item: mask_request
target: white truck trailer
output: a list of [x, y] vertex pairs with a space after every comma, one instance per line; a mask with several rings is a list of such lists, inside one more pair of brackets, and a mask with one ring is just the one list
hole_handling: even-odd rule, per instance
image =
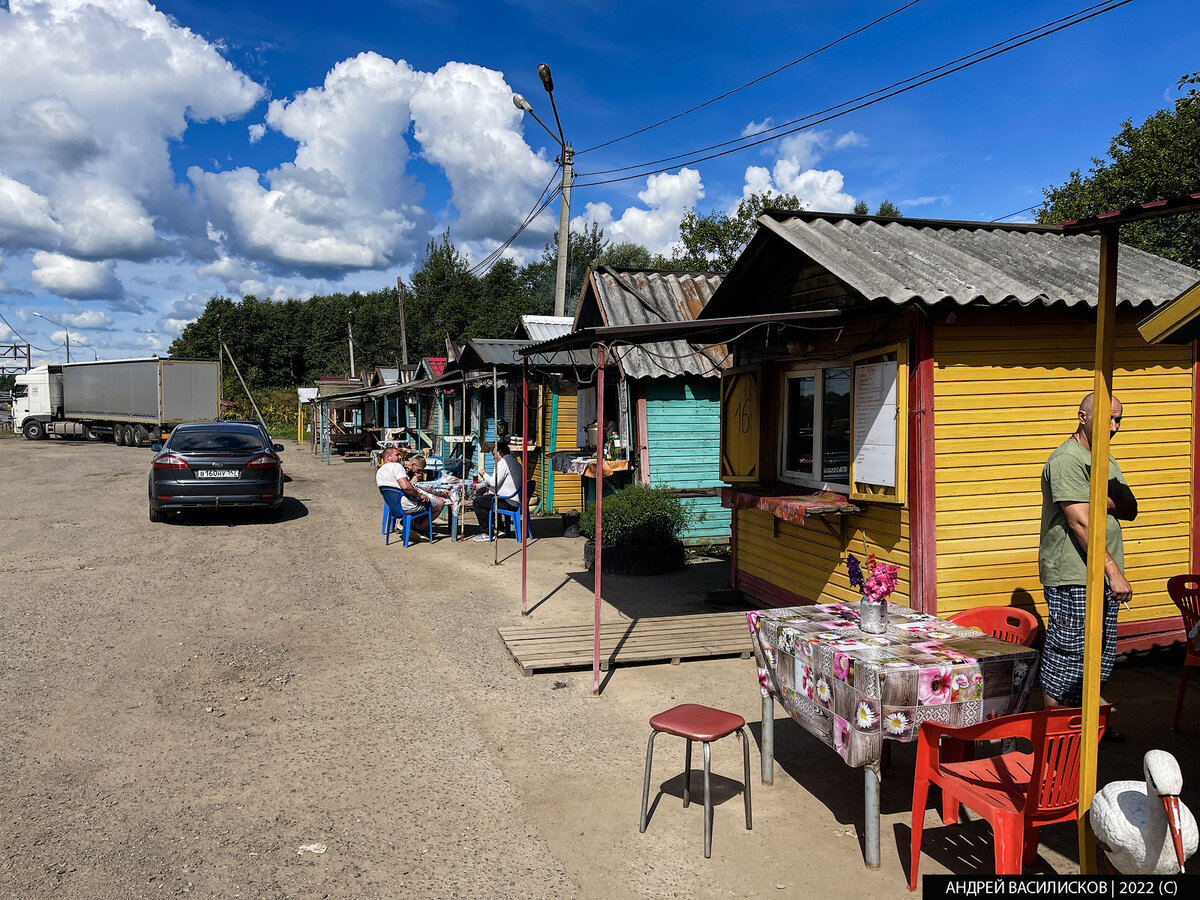
[[161, 439], [179, 422], [219, 419], [220, 390], [218, 362], [211, 360], [183, 360], [154, 358], [89, 362], [39, 366], [17, 376], [12, 409], [14, 430], [33, 442], [52, 435], [96, 441], [111, 437], [118, 445], [144, 446]]

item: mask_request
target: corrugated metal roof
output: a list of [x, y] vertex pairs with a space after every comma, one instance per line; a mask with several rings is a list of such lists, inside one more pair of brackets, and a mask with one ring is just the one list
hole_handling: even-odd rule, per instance
[[379, 375], [382, 384], [396, 384], [399, 380], [399, 373], [400, 371], [398, 367], [376, 367], [375, 372]]
[[[605, 266], [592, 272], [590, 281], [602, 310], [604, 323], [609, 326], [688, 321], [694, 320], [707, 304], [722, 281], [723, 275], [708, 272], [646, 271], [613, 268]], [[677, 340], [647, 344], [637, 347], [617, 347], [613, 352], [626, 376], [632, 378], [676, 377], [683, 376], [718, 377], [722, 368], [727, 368], [731, 363], [727, 349], [721, 344], [705, 347]]]
[[[520, 367], [526, 358], [517, 351], [535, 345], [536, 341], [508, 339], [476, 339], [467, 342], [468, 351], [459, 362], [461, 368], [469, 369], [480, 364], [489, 367]], [[533, 355], [529, 359], [529, 366], [564, 370], [574, 367], [592, 368], [595, 364], [595, 359], [589, 351], [575, 350]]]
[[540, 342], [567, 334], [572, 330], [573, 318], [568, 316], [561, 317], [555, 316], [521, 315], [520, 320], [527, 338], [535, 342]]
[[[997, 226], [991, 223], [939, 222], [935, 220], [882, 219], [831, 214], [773, 212], [761, 217], [756, 242], [773, 235], [786, 241], [868, 300], [887, 300], [896, 304], [953, 302], [960, 305], [1005, 303], [1096, 306], [1100, 237], [1088, 234], [1066, 235], [1043, 226]], [[1200, 271], [1124, 245], [1119, 251], [1117, 305], [1161, 305], [1200, 280]], [[705, 317], [734, 314], [739, 303], [736, 289], [723, 293]], [[742, 273], [736, 265], [726, 281], [732, 289]], [[754, 265], [770, 264], [764, 258], [755, 260]]]

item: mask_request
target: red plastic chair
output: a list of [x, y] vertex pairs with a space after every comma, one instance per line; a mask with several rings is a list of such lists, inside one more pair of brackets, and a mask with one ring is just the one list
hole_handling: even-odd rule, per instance
[[[943, 823], [957, 823], [960, 802], [983, 817], [992, 825], [995, 842], [995, 875], [1015, 875], [1036, 858], [1038, 828], [1045, 825], [1077, 819], [1082, 710], [1062, 707], [1007, 716], [961, 729], [926, 721], [919, 730], [912, 805], [912, 834], [909, 891], [916, 889], [923, 826], [929, 785], [937, 785], [943, 792]], [[962, 742], [1023, 738], [1032, 744], [1032, 752], [1014, 751], [983, 759], [962, 759]], [[1101, 706], [1098, 741], [1108, 723], [1111, 705]], [[950, 742], [943, 748], [943, 737]]]
[[[1181, 575], [1170, 578], [1167, 583], [1167, 590], [1173, 602], [1177, 605], [1183, 618], [1185, 635], [1190, 633], [1200, 619], [1200, 575]], [[1187, 639], [1184, 666], [1181, 676], [1171, 730], [1177, 730], [1191, 667], [1200, 667], [1200, 654], [1193, 647], [1191, 641]]]
[[1032, 613], [1015, 607], [1003, 606], [985, 606], [962, 611], [950, 617], [948, 621], [962, 626], [975, 628], [1001, 640], [1030, 647], [1039, 629], [1038, 620]]

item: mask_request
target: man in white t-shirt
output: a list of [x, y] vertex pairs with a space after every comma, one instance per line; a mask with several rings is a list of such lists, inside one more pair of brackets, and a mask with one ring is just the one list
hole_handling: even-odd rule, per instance
[[413, 457], [404, 463], [400, 462], [400, 449], [393, 447], [384, 450], [381, 464], [376, 475], [377, 486], [383, 494], [385, 489], [400, 491], [401, 495], [401, 508], [407, 515], [418, 514], [429, 508], [433, 517], [437, 519], [444, 505], [444, 501], [428, 494], [416, 486], [411, 479], [414, 472], [423, 470], [425, 462], [423, 457]]
[[503, 440], [498, 440], [495, 444], [493, 452], [495, 463], [493, 474], [481, 474], [486, 488], [475, 495], [473, 506], [481, 532], [471, 540], [489, 541], [488, 531], [493, 499], [499, 498], [498, 505], [504, 509], [517, 510], [520, 506], [523, 477], [523, 470], [519, 461], [512, 455], [509, 444]]

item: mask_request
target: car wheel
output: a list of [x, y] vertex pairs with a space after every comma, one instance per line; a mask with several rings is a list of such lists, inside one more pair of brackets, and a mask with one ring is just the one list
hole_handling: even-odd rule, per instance
[[22, 430], [24, 435], [27, 440], [34, 441], [43, 440], [46, 436], [46, 430], [43, 423], [39, 421], [30, 421], [25, 423]]
[[151, 502], [148, 507], [149, 521], [153, 523], [159, 523], [163, 521], [163, 513]]
[[93, 442], [102, 441], [103, 435], [91, 426], [84, 426], [84, 437], [86, 441]]

